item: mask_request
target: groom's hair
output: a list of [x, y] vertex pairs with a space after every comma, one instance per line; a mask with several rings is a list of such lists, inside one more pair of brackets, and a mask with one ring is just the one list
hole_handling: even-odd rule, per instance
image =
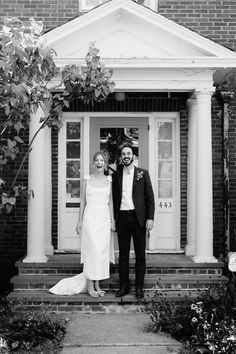
[[134, 149], [134, 148], [130, 143], [126, 142], [122, 144], [122, 146], [121, 144], [119, 149], [120, 151], [120, 156], [121, 154], [123, 149], [126, 148], [130, 148], [132, 150], [133, 154], [135, 154]]

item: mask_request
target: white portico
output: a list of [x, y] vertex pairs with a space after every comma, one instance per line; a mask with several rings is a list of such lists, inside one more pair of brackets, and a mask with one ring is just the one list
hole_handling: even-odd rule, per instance
[[[217, 69], [236, 67], [236, 54], [225, 48], [187, 29], [132, 1], [126, 0], [112, 0], [44, 35], [58, 54], [55, 60], [58, 67], [74, 63], [82, 63], [91, 42], [95, 42], [100, 51], [101, 61], [108, 67], [114, 69], [113, 79], [116, 84], [116, 92], [188, 92], [190, 97], [188, 101], [188, 209], [186, 254], [192, 256], [195, 262], [217, 262], [213, 256], [213, 211], [212, 188], [212, 144], [211, 121], [211, 97], [214, 90], [213, 75]], [[48, 129], [44, 129], [37, 137], [29, 161], [29, 189], [33, 191], [35, 197], [30, 199], [28, 209], [28, 250], [24, 262], [47, 262], [47, 254], [53, 254], [51, 235], [51, 144]], [[158, 119], [174, 119], [178, 128], [178, 111], [171, 117], [161, 112], [146, 113], [141, 111], [136, 117], [147, 117], [150, 128], [148, 135], [148, 166], [152, 182], [158, 180], [156, 140], [156, 130]], [[93, 118], [104, 119], [105, 115], [86, 115], [82, 112], [74, 118], [81, 122], [81, 160], [83, 172], [88, 172], [90, 151], [88, 144]], [[155, 237], [159, 233], [158, 222], [162, 216], [157, 204], [156, 224], [151, 236], [151, 250], [159, 252]], [[175, 202], [173, 230], [179, 235], [180, 214], [179, 196], [175, 195]], [[43, 111], [32, 116], [30, 131], [32, 137], [38, 126]], [[180, 252], [180, 241], [178, 236], [172, 245], [172, 252]], [[176, 152], [176, 176], [178, 173], [178, 162], [181, 158]], [[176, 177], [174, 187], [179, 188], [179, 179]], [[175, 142], [177, 151], [179, 141], [177, 136]], [[114, 120], [122, 115], [113, 114]], [[158, 196], [158, 187], [154, 192]]]

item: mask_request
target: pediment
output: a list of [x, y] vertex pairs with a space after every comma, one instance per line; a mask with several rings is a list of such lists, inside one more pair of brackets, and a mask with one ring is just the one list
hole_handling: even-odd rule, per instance
[[100, 51], [100, 56], [106, 61], [116, 63], [116, 65], [130, 63], [130, 60], [145, 64], [151, 63], [152, 66], [174, 66], [182, 66], [221, 67], [231, 67], [236, 66], [236, 54], [228, 49], [185, 28], [171, 21], [149, 9], [130, 0], [112, 0], [69, 22], [49, 32], [44, 35], [45, 39], [50, 42], [57, 54], [56, 60], [58, 65], [80, 61], [84, 58], [91, 42], [95, 42], [96, 46]]

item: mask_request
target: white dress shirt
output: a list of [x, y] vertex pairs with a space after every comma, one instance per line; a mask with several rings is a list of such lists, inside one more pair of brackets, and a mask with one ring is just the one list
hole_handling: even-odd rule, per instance
[[120, 210], [134, 210], [135, 208], [133, 202], [132, 195], [133, 185], [134, 171], [134, 167], [132, 167], [128, 172], [128, 170], [124, 168], [123, 171], [122, 191], [122, 197]]

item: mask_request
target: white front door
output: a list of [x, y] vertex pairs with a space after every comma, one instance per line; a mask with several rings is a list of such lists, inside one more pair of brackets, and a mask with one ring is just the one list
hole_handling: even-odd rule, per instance
[[150, 118], [149, 165], [149, 171], [152, 179], [155, 196], [155, 201], [156, 207], [154, 228], [150, 234], [149, 247], [150, 250], [160, 252], [175, 252], [180, 250], [180, 163], [179, 150], [180, 146], [179, 137], [179, 115], [176, 113], [160, 113]]

